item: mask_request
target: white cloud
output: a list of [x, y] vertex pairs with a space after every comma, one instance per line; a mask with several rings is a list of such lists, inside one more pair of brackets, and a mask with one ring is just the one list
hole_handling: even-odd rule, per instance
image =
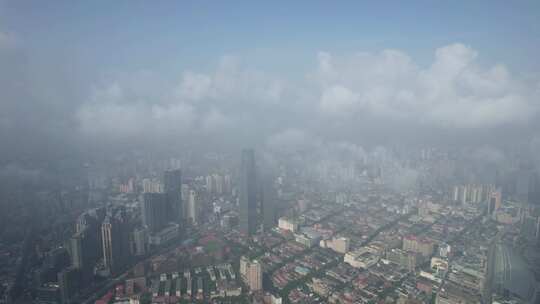
[[126, 107], [116, 104], [105, 104], [101, 105], [87, 105], [79, 109], [77, 113], [77, 117], [79, 121], [82, 132], [86, 135], [95, 137], [114, 138], [135, 137], [142, 126], [143, 120], [145, 113], [141, 108], [131, 106]]
[[308, 150], [313, 149], [320, 146], [321, 142], [319, 138], [310, 134], [305, 131], [298, 129], [293, 128], [289, 128], [274, 134], [269, 137], [266, 144], [271, 150], [278, 151], [295, 151]]
[[166, 131], [179, 134], [185, 134], [191, 130], [192, 125], [196, 119], [195, 109], [191, 105], [180, 102], [174, 104], [165, 106], [157, 105], [152, 106], [152, 122], [156, 127], [158, 132], [162, 131]]
[[324, 89], [321, 98], [321, 103], [320, 105], [323, 112], [334, 114], [347, 113], [354, 107], [362, 107], [359, 103], [359, 94], [353, 92], [347, 88], [340, 85], [334, 85]]
[[[318, 65], [305, 81], [287, 81], [285, 77], [275, 77], [241, 65], [236, 57], [223, 57], [213, 71], [205, 72], [184, 71], [179, 73], [177, 85], [165, 85], [157, 73], [145, 72], [136, 77], [117, 78], [105, 85], [97, 86], [92, 95], [79, 109], [77, 116], [83, 133], [98, 136], [156, 136], [163, 133], [185, 135], [213, 133], [257, 138], [266, 142], [270, 148], [303, 149], [326, 140], [335, 141], [345, 133], [352, 133], [360, 129], [385, 127], [389, 123], [406, 129], [410, 124], [449, 129], [487, 128], [505, 125], [524, 125], [538, 113], [540, 89], [515, 77], [502, 64], [485, 68], [477, 62], [478, 52], [463, 44], [454, 44], [437, 49], [432, 63], [424, 67], [417, 64], [404, 52], [397, 50], [385, 50], [378, 53], [359, 53], [349, 56], [338, 56], [322, 52], [317, 55]], [[319, 131], [325, 134], [320, 139], [311, 135]], [[285, 130], [272, 135], [271, 130]]]
[[76, 114], [81, 130], [85, 135], [117, 139], [150, 136], [167, 135], [171, 133], [186, 134], [190, 129], [196, 118], [196, 115], [192, 106], [186, 103], [178, 102], [170, 104], [152, 103], [143, 100], [139, 100], [137, 96], [132, 96], [132, 92], [128, 92], [120, 84], [115, 82], [107, 86], [96, 88], [91, 99], [78, 109]]
[[470, 157], [478, 163], [482, 163], [501, 164], [506, 161], [507, 161], [506, 156], [502, 151], [496, 148], [489, 146], [482, 146], [477, 148], [472, 151]]
[[455, 44], [436, 49], [434, 62], [426, 69], [417, 65], [403, 52], [395, 50], [387, 50], [376, 54], [360, 53], [351, 57], [337, 58], [327, 53], [318, 54], [319, 65], [314, 78], [321, 85], [319, 106], [322, 112], [331, 115], [338, 115], [362, 112], [382, 118], [395, 118], [437, 126], [466, 128], [489, 127], [505, 124], [520, 124], [525, 123], [538, 112], [538, 92], [512, 78], [504, 66], [498, 65], [485, 69], [475, 62], [479, 54], [469, 47], [461, 44]]
[[220, 131], [233, 125], [233, 121], [228, 117], [224, 115], [221, 111], [214, 108], [205, 114], [202, 118], [202, 129], [205, 131], [211, 132], [215, 131], [220, 130]]
[[212, 93], [212, 79], [210, 76], [203, 74], [199, 74], [188, 71], [183, 74], [182, 81], [178, 89], [177, 97], [181, 99], [195, 100], [199, 100], [205, 98], [210, 97]]
[[199, 101], [214, 103], [238, 104], [255, 103], [272, 103], [280, 100], [283, 88], [281, 82], [275, 78], [271, 78], [259, 71], [243, 68], [235, 57], [225, 56], [221, 58], [216, 70], [212, 73], [196, 73], [189, 71], [184, 73], [177, 89], [177, 98], [184, 99], [194, 102]]
[[77, 118], [84, 133], [96, 136], [158, 136], [163, 133], [189, 136], [201, 133], [224, 133], [241, 123], [248, 134], [257, 131], [257, 126], [246, 129], [246, 125], [258, 124], [266, 114], [265, 110], [268, 106], [281, 101], [282, 87], [281, 82], [258, 71], [242, 68], [235, 57], [223, 57], [214, 71], [209, 73], [197, 73], [189, 70], [181, 73], [180, 82], [177, 86], [153, 88], [159, 82], [153, 73], [142, 73], [144, 77], [135, 77], [131, 75], [115, 79], [108, 84], [96, 86], [91, 97], [81, 106], [77, 114]]

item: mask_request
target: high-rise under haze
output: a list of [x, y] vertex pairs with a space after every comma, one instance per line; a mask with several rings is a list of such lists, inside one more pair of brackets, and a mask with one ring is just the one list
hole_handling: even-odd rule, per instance
[[164, 191], [167, 197], [167, 204], [169, 205], [170, 215], [170, 220], [181, 224], [183, 218], [182, 195], [181, 191], [182, 181], [182, 176], [180, 168], [175, 170], [165, 171], [164, 174]]
[[170, 215], [168, 206], [169, 207], [167, 199], [169, 197], [163, 193], [144, 193], [143, 197], [142, 206], [142, 217], [143, 223], [149, 230], [149, 231], [154, 233], [160, 231], [167, 224], [169, 215]]
[[198, 222], [198, 218], [199, 210], [197, 192], [192, 189], [189, 191], [189, 195], [187, 199], [187, 218], [189, 222], [193, 224], [197, 224]]
[[72, 266], [78, 270], [80, 274], [80, 277], [83, 283], [89, 282], [92, 276], [92, 272], [95, 261], [93, 258], [93, 246], [98, 244], [94, 244], [88, 229], [84, 229], [86, 230], [75, 233], [70, 239], [70, 244], [69, 242], [71, 257], [71, 262]]
[[109, 270], [111, 273], [116, 274], [128, 264], [130, 260], [129, 237], [129, 231], [130, 231], [128, 223], [126, 219], [120, 212], [116, 214], [107, 216], [104, 221], [101, 228], [102, 232], [102, 244], [104, 264]]
[[262, 203], [261, 210], [262, 208], [263, 226], [265, 231], [269, 231], [277, 225], [276, 206], [277, 195], [273, 180], [269, 177], [265, 177], [262, 182]]
[[239, 186], [239, 211], [240, 215], [239, 220], [239, 228], [241, 232], [250, 235], [256, 231], [257, 221], [257, 200], [255, 158], [255, 154], [253, 149], [243, 149], [241, 156], [241, 162]]

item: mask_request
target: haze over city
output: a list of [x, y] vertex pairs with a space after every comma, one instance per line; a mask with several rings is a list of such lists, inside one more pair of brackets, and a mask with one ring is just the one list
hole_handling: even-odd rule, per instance
[[0, 0], [0, 303], [540, 303], [540, 63], [540, 4], [536, 1], [369, 2], [279, 1], [264, 2], [158, 1], [30, 1]]

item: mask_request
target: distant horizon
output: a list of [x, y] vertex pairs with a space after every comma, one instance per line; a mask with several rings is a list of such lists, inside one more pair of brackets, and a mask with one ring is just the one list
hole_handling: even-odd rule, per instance
[[511, 4], [494, 1], [440, 3], [436, 5], [413, 1], [401, 6], [385, 2], [375, 4], [344, 2], [339, 5], [321, 2], [270, 3], [256, 4], [243, 1], [228, 3], [164, 1], [150, 5], [143, 2], [119, 1], [114, 3], [99, 1], [90, 3], [67, 1], [50, 2], [2, 0], [0, 4], [0, 142], [5, 143], [0, 155], [5, 159], [59, 158], [81, 154], [153, 149], [172, 152], [188, 147], [203, 151], [207, 146], [229, 151], [242, 146], [268, 147], [295, 142], [294, 146], [324, 142], [345, 142], [366, 147], [379, 145], [496, 146], [530, 145], [539, 139], [540, 119], [540, 64], [536, 59], [540, 46], [540, 5], [534, 1], [518, 1]]

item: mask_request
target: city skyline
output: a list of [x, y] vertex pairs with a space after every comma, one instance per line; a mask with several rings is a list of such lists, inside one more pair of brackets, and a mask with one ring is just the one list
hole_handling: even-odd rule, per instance
[[150, 1], [0, 0], [0, 304], [356, 304], [540, 304], [540, 60], [540, 1], [339, 1]]

